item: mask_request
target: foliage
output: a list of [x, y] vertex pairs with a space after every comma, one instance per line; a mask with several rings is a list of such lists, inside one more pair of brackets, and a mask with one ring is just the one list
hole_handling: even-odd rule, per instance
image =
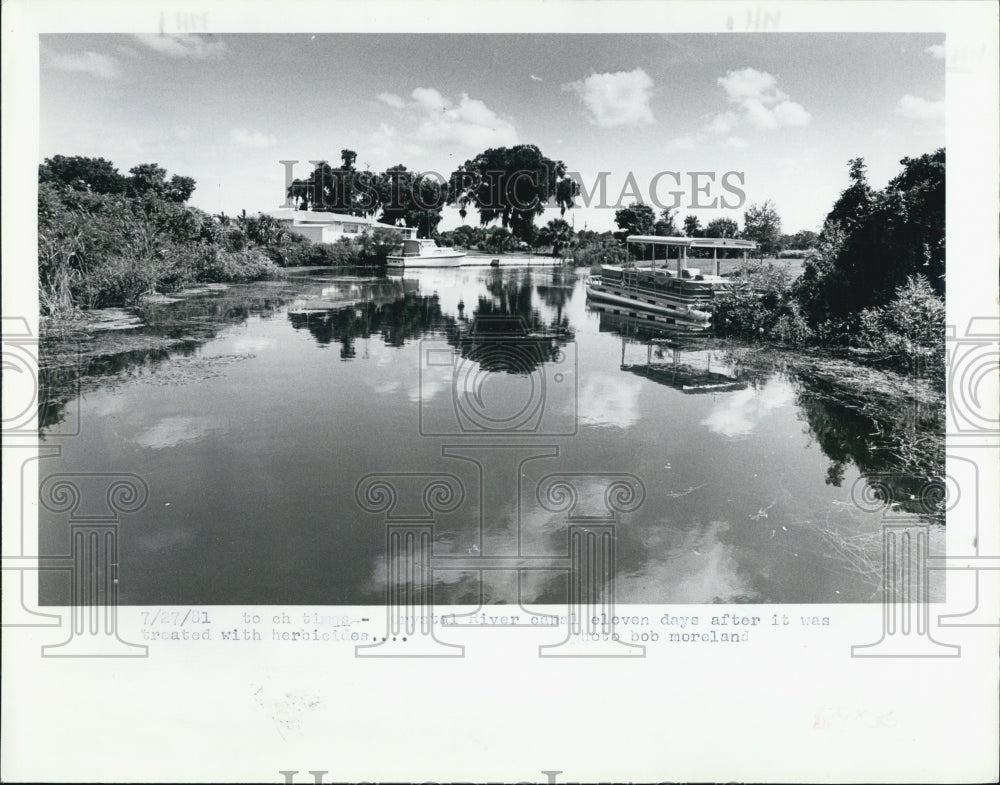
[[166, 170], [153, 163], [140, 164], [129, 170], [130, 177], [122, 176], [113, 163], [103, 158], [57, 155], [45, 160], [39, 167], [39, 183], [57, 187], [64, 186], [74, 191], [108, 195], [114, 194], [135, 197], [150, 195], [179, 204], [185, 203], [194, 192], [196, 184], [193, 178], [174, 174], [168, 181]]
[[449, 179], [447, 203], [458, 204], [460, 215], [464, 218], [470, 205], [479, 211], [480, 226], [485, 226], [499, 219], [503, 228], [510, 229], [516, 238], [527, 240], [530, 232], [526, 227], [533, 225], [535, 217], [542, 215], [546, 206], [553, 201], [559, 206], [562, 214], [574, 204], [574, 199], [579, 193], [579, 184], [567, 176], [567, 166], [561, 161], [549, 159], [535, 145], [518, 145], [513, 147], [491, 148], [464, 163]]
[[676, 223], [676, 213], [669, 208], [664, 208], [661, 212], [660, 217], [653, 225], [653, 234], [660, 236], [678, 236], [680, 233]]
[[909, 369], [916, 365], [937, 375], [944, 372], [945, 302], [935, 292], [925, 277], [917, 275], [909, 277], [903, 285], [897, 288], [894, 298], [883, 306], [870, 307], [861, 311], [858, 317], [859, 328], [854, 337], [854, 344], [888, 356], [893, 365]]
[[306, 210], [336, 212], [362, 217], [373, 216], [380, 206], [379, 178], [371, 172], [359, 172], [354, 166], [357, 156], [355, 151], [345, 148], [341, 153], [341, 166], [335, 170], [325, 161], [317, 165], [307, 178], [294, 180], [288, 190], [288, 196], [292, 198], [297, 209]]
[[634, 203], [631, 205], [617, 210], [615, 214], [615, 223], [625, 235], [652, 235], [656, 218], [653, 209], [644, 203]]
[[[807, 260], [799, 286], [798, 296], [809, 321], [818, 330], [831, 330], [865, 308], [885, 305], [910, 276], [919, 275], [925, 278], [936, 295], [944, 297], [945, 229], [945, 150], [940, 150], [915, 158], [902, 158], [903, 170], [880, 192], [873, 191], [866, 182], [862, 158], [849, 161], [851, 183], [838, 200], [827, 217], [815, 251]], [[832, 326], [820, 327], [828, 321]]]
[[785, 270], [771, 264], [763, 265], [749, 264], [740, 268], [731, 287], [717, 294], [713, 302], [713, 323], [718, 334], [753, 339], [768, 339], [792, 345], [804, 344], [812, 338], [812, 333], [790, 289], [788, 274]]
[[716, 218], [709, 222], [706, 226], [703, 232], [703, 236], [709, 238], [735, 238], [739, 237], [739, 227], [735, 220], [727, 218]]
[[744, 227], [742, 233], [743, 238], [756, 242], [758, 254], [761, 258], [775, 255], [780, 248], [780, 236], [781, 220], [773, 203], [769, 200], [759, 204], [751, 205], [744, 214]]
[[362, 261], [370, 264], [384, 265], [388, 255], [402, 243], [402, 234], [395, 230], [379, 227], [370, 232], [365, 232], [361, 237], [360, 244]]
[[131, 176], [128, 180], [128, 192], [130, 196], [140, 197], [150, 195], [181, 204], [187, 201], [195, 189], [196, 182], [191, 178], [173, 175], [169, 181], [166, 178], [167, 171], [154, 163], [147, 163], [138, 165], [129, 170]]
[[57, 155], [47, 159], [39, 167], [39, 183], [56, 186], [64, 185], [77, 190], [89, 191], [101, 194], [125, 194], [128, 183], [127, 178], [121, 175], [113, 163], [103, 158], [93, 158], [78, 156], [68, 156]]
[[793, 235], [783, 234], [780, 239], [780, 246], [783, 253], [787, 251], [793, 251], [804, 252], [812, 249], [817, 245], [818, 239], [818, 233], [808, 230], [800, 230]]
[[567, 247], [573, 238], [573, 230], [569, 223], [562, 219], [553, 219], [544, 227], [539, 230], [535, 244], [543, 246], [552, 246], [553, 255], [557, 255], [560, 250]]
[[704, 236], [704, 230], [701, 226], [699, 218], [694, 215], [689, 215], [684, 218], [683, 225], [684, 235], [688, 237], [700, 237]]
[[579, 240], [573, 248], [573, 257], [575, 265], [579, 266], [594, 267], [603, 264], [624, 264], [628, 259], [628, 253], [622, 245], [610, 235], [597, 235], [597, 236]]
[[481, 227], [473, 227], [464, 224], [449, 232], [440, 233], [439, 239], [442, 244], [448, 246], [454, 246], [469, 249], [476, 248], [485, 241], [486, 231]]
[[403, 225], [417, 228], [419, 237], [431, 237], [436, 233], [436, 229], [441, 220], [441, 211], [447, 200], [447, 185], [417, 172], [410, 172], [401, 164], [390, 168], [380, 176], [376, 185], [381, 211], [379, 222], [395, 225]]
[[480, 250], [491, 253], [503, 253], [514, 250], [516, 246], [516, 240], [513, 234], [507, 229], [503, 227], [494, 227], [487, 232], [485, 237], [479, 245]]
[[343, 236], [333, 243], [314, 243], [304, 240], [296, 244], [279, 247], [283, 251], [282, 258], [278, 263], [285, 267], [302, 266], [358, 266], [362, 264], [361, 250], [357, 242]]
[[216, 246], [206, 246], [198, 256], [193, 272], [195, 282], [231, 282], [250, 281], [268, 277], [274, 270], [274, 264], [260, 248], [248, 248], [236, 251], [225, 250]]
[[858, 157], [848, 161], [850, 184], [841, 194], [828, 214], [827, 219], [840, 226], [847, 232], [853, 232], [862, 226], [870, 216], [876, 203], [876, 194], [867, 182], [866, 171], [866, 166], [863, 158]]
[[214, 218], [197, 209], [183, 204], [195, 187], [193, 179], [176, 175], [168, 179], [166, 171], [155, 164], [143, 164], [132, 168], [129, 179], [121, 176], [110, 162], [100, 159], [52, 157], [39, 167], [38, 228], [39, 305], [44, 316], [67, 317], [77, 309], [135, 305], [143, 295], [201, 281], [248, 280], [272, 274], [279, 247], [295, 243], [273, 220], [264, 217]]
[[[768, 339], [793, 344], [809, 343], [849, 345], [867, 354], [868, 360], [913, 373], [918, 371], [941, 381], [944, 373], [944, 150], [902, 161], [903, 169], [881, 192], [872, 190], [867, 182], [862, 158], [849, 160], [850, 183], [833, 206], [818, 237], [803, 231], [792, 237], [797, 245], [811, 244], [801, 277], [790, 288], [786, 276], [767, 265], [740, 270], [732, 289], [717, 296], [714, 307], [716, 329], [723, 333]], [[748, 211], [747, 236], [754, 235], [753, 226], [776, 228], [773, 221], [757, 221], [768, 207], [768, 203]], [[764, 235], [758, 230], [754, 238], [759, 242]]]

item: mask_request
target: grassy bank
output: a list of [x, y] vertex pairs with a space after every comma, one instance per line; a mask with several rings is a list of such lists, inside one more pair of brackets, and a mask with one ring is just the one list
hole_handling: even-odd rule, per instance
[[356, 241], [346, 239], [334, 244], [314, 244], [284, 229], [277, 221], [265, 215], [213, 216], [186, 204], [196, 185], [192, 179], [175, 175], [168, 179], [166, 171], [152, 163], [134, 167], [126, 178], [110, 162], [100, 159], [55, 156], [39, 168], [38, 217], [39, 308], [45, 320], [65, 320], [84, 310], [113, 307], [132, 307], [146, 297], [200, 284], [252, 281], [279, 275], [282, 267], [308, 265], [363, 266], [384, 264], [385, 255], [398, 241], [395, 232], [379, 230]]

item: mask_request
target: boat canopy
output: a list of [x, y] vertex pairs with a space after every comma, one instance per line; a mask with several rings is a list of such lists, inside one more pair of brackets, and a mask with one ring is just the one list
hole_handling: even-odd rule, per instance
[[673, 246], [697, 248], [729, 248], [745, 250], [756, 249], [757, 245], [754, 241], [732, 238], [714, 238], [675, 236], [631, 235], [627, 237], [627, 243], [636, 243], [666, 246]]

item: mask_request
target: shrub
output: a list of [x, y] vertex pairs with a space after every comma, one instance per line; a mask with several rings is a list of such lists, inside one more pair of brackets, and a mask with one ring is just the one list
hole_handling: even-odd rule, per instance
[[582, 241], [572, 248], [572, 253], [575, 265], [580, 266], [587, 266], [593, 268], [602, 264], [622, 264], [628, 260], [628, 252], [614, 239], [595, 239]]
[[[143, 295], [159, 289], [176, 288], [195, 281], [243, 281], [270, 275], [275, 269], [272, 259], [283, 259], [284, 249], [296, 247], [296, 241], [270, 218], [241, 216], [234, 220], [222, 215], [214, 217], [182, 203], [171, 190], [146, 189], [140, 194], [126, 194], [62, 183], [44, 165], [40, 171], [38, 198], [38, 247], [39, 303], [43, 315], [68, 318], [76, 309], [135, 305]], [[72, 159], [75, 169], [102, 176], [108, 165], [96, 158], [92, 166], [80, 168], [91, 159]], [[191, 185], [188, 178], [173, 178], [170, 188]], [[349, 243], [351, 261], [357, 257]], [[145, 167], [146, 174], [162, 171]]]
[[800, 346], [809, 342], [815, 337], [813, 332], [796, 302], [790, 300], [786, 305], [783, 313], [778, 317], [770, 331], [771, 336], [781, 342], [793, 346]]
[[[778, 338], [775, 330], [780, 316], [791, 313], [789, 281], [788, 274], [782, 269], [771, 264], [763, 265], [744, 265], [737, 271], [730, 288], [718, 293], [712, 304], [713, 320], [717, 333], [747, 338]], [[790, 335], [795, 332], [795, 326], [801, 315], [796, 308], [795, 317], [783, 324], [782, 331]]]
[[368, 264], [385, 265], [387, 256], [402, 244], [402, 235], [399, 231], [379, 227], [362, 235], [360, 241], [360, 262]]
[[204, 283], [212, 282], [247, 281], [268, 277], [276, 271], [274, 263], [260, 250], [255, 248], [237, 251], [224, 250], [212, 246], [204, 249], [196, 264], [195, 280]]
[[918, 363], [943, 373], [944, 356], [945, 302], [934, 291], [929, 281], [923, 276], [909, 276], [905, 283], [896, 289], [893, 299], [883, 306], [866, 308], [859, 314], [857, 326], [853, 339], [855, 345], [883, 354], [895, 365], [908, 368]]

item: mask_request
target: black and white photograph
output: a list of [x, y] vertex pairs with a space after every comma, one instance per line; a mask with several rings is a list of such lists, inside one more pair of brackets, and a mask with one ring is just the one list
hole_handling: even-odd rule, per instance
[[[23, 1], [4, 8], [21, 48], [4, 63], [4, 109], [5, 119], [4, 392], [4, 611], [5, 687], [32, 671], [4, 707], [4, 736], [22, 742], [46, 715], [25, 686], [90, 682], [52, 732], [77, 767], [69, 773], [5, 743], [4, 779], [53, 781], [530, 781], [977, 781], [997, 762], [998, 418], [996, 9], [982, 3], [926, 4], [927, 23], [913, 24], [896, 4], [869, 2], [835, 13], [830, 4], [536, 3], [456, 4], [260, 4], [242, 14], [234, 4], [98, 6], [105, 19], [34, 14]], [[106, 717], [131, 752], [120, 760], [95, 748], [99, 725], [73, 737], [79, 700], [101, 687], [116, 695], [134, 678], [156, 685], [122, 698]], [[576, 678], [582, 690], [551, 711], [560, 751], [511, 748], [519, 722], [536, 737], [544, 726], [518, 716], [550, 681]], [[758, 710], [803, 756], [769, 766]], [[193, 754], [144, 770], [141, 751], [187, 737]], [[969, 745], [926, 764], [933, 731], [966, 739]], [[955, 691], [917, 736], [931, 693], [955, 679]], [[624, 757], [586, 748], [573, 730], [582, 721]], [[629, 685], [621, 703], [593, 703], [621, 674]], [[402, 716], [410, 739], [387, 758]], [[839, 745], [858, 743], [856, 760], [837, 760]], [[483, 711], [481, 728], [464, 727], [460, 715]], [[430, 748], [462, 748], [445, 764]], [[792, 708], [768, 707], [767, 688]]]

